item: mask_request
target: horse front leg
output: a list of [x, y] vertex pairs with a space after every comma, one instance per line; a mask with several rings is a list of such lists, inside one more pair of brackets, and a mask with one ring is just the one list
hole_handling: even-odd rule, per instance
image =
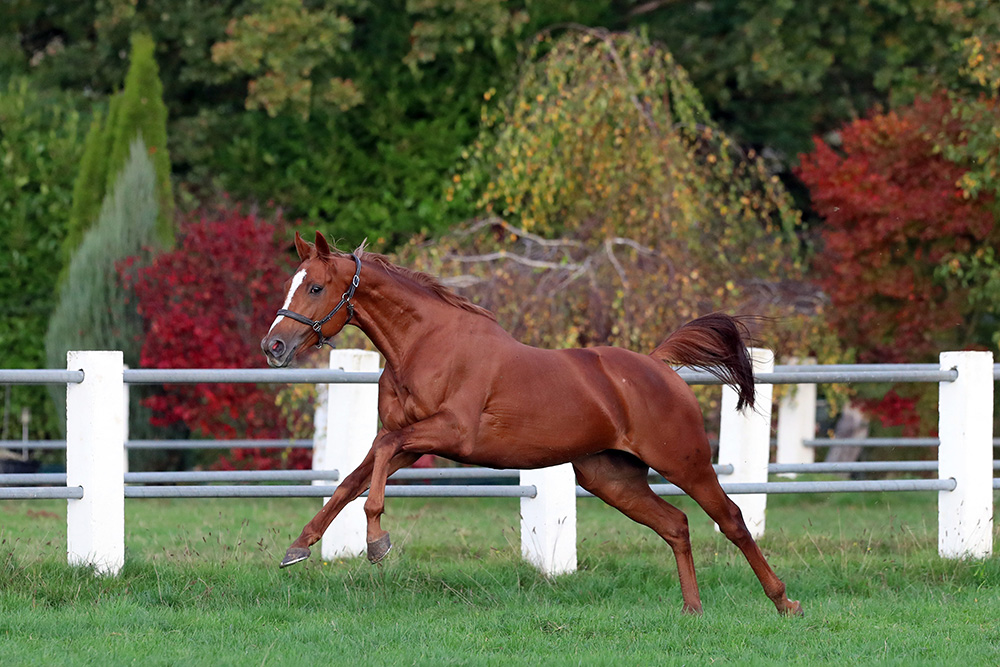
[[[360, 496], [370, 485], [374, 460], [374, 447], [366, 455], [357, 468], [344, 479], [324, 506], [305, 526], [300, 535], [287, 550], [279, 566], [284, 568], [307, 559], [311, 553], [309, 548], [319, 540], [346, 505]], [[413, 463], [419, 455], [414, 456], [405, 454], [397, 457], [390, 462], [390, 475], [399, 469]]]
[[374, 450], [370, 449], [358, 467], [339, 484], [331, 497], [320, 510], [305, 526], [300, 535], [287, 550], [279, 566], [284, 568], [307, 559], [310, 555], [310, 547], [318, 541], [334, 519], [348, 503], [359, 497], [370, 484], [374, 458]]
[[451, 413], [443, 412], [398, 430], [382, 434], [377, 438], [372, 448], [374, 459], [369, 494], [364, 507], [368, 521], [367, 528], [368, 558], [373, 564], [381, 561], [391, 548], [390, 534], [381, 527], [380, 520], [384, 510], [385, 488], [388, 476], [392, 473], [391, 464], [400, 458], [406, 457], [411, 463], [425, 453], [452, 451], [464, 443], [466, 430]]

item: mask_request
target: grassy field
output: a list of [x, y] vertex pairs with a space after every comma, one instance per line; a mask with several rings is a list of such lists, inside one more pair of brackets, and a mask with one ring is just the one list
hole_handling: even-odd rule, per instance
[[315, 559], [284, 571], [275, 567], [286, 547], [318, 506], [310, 500], [129, 500], [126, 505], [127, 565], [118, 578], [102, 578], [65, 565], [65, 501], [0, 502], [0, 661], [4, 666], [35, 664], [263, 665], [348, 664], [778, 664], [1000, 664], [1000, 556], [980, 562], [947, 562], [936, 557], [936, 500], [933, 493], [772, 497], [762, 547], [792, 596], [804, 603], [805, 618], [779, 618], [740, 553], [713, 530], [704, 513], [684, 499], [677, 502], [690, 516], [705, 615], [683, 617], [673, 556], [660, 539], [593, 499], [579, 501], [579, 572], [550, 582], [519, 561], [517, 501], [456, 499], [417, 500], [389, 499], [385, 522], [396, 547], [383, 566], [373, 567], [362, 559], [327, 563]]

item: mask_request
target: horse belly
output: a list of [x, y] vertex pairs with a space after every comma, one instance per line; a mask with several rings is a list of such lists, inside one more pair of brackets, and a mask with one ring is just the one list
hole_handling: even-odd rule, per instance
[[592, 409], [568, 411], [555, 408], [542, 402], [527, 409], [512, 411], [491, 411], [483, 413], [475, 445], [470, 449], [467, 462], [491, 467], [531, 469], [561, 464], [614, 446], [620, 432], [607, 416], [606, 411]]

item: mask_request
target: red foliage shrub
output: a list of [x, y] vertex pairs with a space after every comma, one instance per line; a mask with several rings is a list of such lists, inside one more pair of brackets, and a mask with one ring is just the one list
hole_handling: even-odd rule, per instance
[[[291, 261], [282, 242], [277, 241], [276, 226], [256, 216], [222, 206], [215, 210], [199, 212], [181, 226], [177, 249], [158, 255], [147, 267], [123, 266], [122, 275], [134, 288], [149, 329], [141, 351], [141, 366], [152, 368], [224, 368], [259, 367], [263, 361], [258, 342], [272, 320]], [[164, 386], [164, 392], [144, 401], [154, 412], [153, 425], [183, 424], [193, 432], [208, 438], [287, 438], [287, 424], [275, 403], [276, 387], [265, 385], [233, 384], [198, 384]], [[234, 450], [232, 460], [222, 462], [222, 466], [246, 468], [309, 467], [309, 451], [258, 450]]]
[[918, 409], [918, 399], [914, 397], [908, 397], [900, 396], [893, 388], [881, 399], [862, 400], [861, 405], [864, 410], [879, 420], [882, 426], [887, 428], [902, 427], [901, 437], [913, 437], [918, 434], [921, 424], [921, 418]]
[[960, 336], [967, 302], [961, 294], [947, 293], [935, 280], [933, 272], [947, 253], [965, 252], [979, 244], [999, 241], [988, 197], [966, 198], [957, 183], [967, 169], [942, 157], [940, 146], [963, 142], [962, 125], [952, 114], [949, 100], [937, 96], [896, 111], [853, 122], [841, 130], [842, 145], [836, 150], [817, 137], [815, 151], [802, 157], [798, 174], [809, 188], [814, 208], [823, 217], [822, 246], [815, 264], [820, 284], [834, 305], [829, 315], [844, 343], [857, 348], [859, 362], [895, 362], [928, 360], [940, 350], [969, 343]]

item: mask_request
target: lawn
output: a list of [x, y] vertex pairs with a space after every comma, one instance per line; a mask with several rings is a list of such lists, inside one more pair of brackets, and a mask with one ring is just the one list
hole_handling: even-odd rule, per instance
[[317, 558], [283, 571], [275, 566], [318, 504], [309, 500], [128, 500], [126, 505], [127, 565], [117, 578], [102, 578], [65, 565], [65, 501], [3, 501], [0, 505], [0, 664], [44, 664], [312, 664], [754, 664], [801, 663], [1000, 664], [1000, 555], [986, 561], [950, 562], [936, 557], [936, 497], [930, 493], [771, 497], [762, 549], [807, 613], [803, 618], [778, 617], [740, 553], [714, 530], [702, 511], [683, 498], [676, 502], [689, 514], [705, 615], [683, 616], [673, 556], [659, 538], [593, 499], [579, 500], [579, 572], [548, 581], [519, 560], [517, 500], [495, 499], [388, 499], [385, 523], [396, 547], [381, 567], [360, 559], [325, 563]]

